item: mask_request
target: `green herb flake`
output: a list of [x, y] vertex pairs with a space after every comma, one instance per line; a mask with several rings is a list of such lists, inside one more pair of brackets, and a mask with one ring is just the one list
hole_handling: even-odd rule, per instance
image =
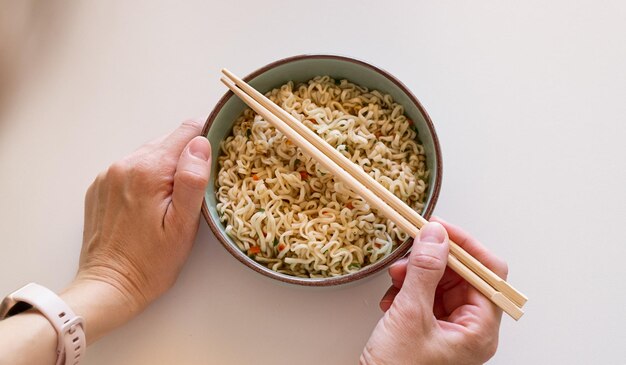
[[278, 238], [275, 238], [273, 242], [273, 246], [275, 247], [277, 246], [279, 242]]
[[265, 211], [265, 209], [261, 208], [260, 207], [259, 212], [264, 213]]
[[294, 165], [295, 166], [296, 166], [300, 165], [301, 161], [302, 160], [296, 159], [295, 158]]
[[358, 263], [353, 263], [349, 265], [349, 269], [360, 269], [361, 267], [362, 266]]

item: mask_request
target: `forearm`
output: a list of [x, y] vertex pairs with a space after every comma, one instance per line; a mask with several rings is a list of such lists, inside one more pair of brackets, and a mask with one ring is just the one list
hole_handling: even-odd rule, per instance
[[14, 316], [0, 322], [0, 343], [2, 343], [2, 351], [0, 351], [0, 365], [9, 365], [54, 364], [56, 360], [57, 335], [54, 329], [48, 320], [42, 315], [35, 311], [31, 310], [30, 311]]
[[[78, 280], [73, 283], [58, 296], [79, 316], [83, 317], [84, 328], [87, 344], [91, 344], [112, 330], [128, 321], [135, 314], [126, 303], [122, 294], [115, 288], [107, 283], [95, 280]], [[45, 316], [32, 309], [26, 312], [13, 316], [0, 322], [0, 342], [2, 346], [0, 353], [0, 365], [42, 364], [40, 365], [55, 364], [57, 357], [56, 349], [58, 336], [54, 328]]]

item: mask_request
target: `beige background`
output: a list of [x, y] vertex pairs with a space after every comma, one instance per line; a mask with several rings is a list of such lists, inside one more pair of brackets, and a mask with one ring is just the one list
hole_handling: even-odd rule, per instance
[[[171, 130], [185, 117], [206, 117], [225, 88], [218, 82], [220, 66], [243, 75], [275, 59], [300, 53], [331, 52], [362, 58], [393, 72], [414, 91], [434, 120], [443, 147], [444, 183], [436, 213], [469, 229], [511, 265], [510, 281], [530, 296], [526, 315], [519, 323], [504, 318], [499, 352], [490, 364], [626, 364], [626, 253], [623, 227], [626, 216], [626, 126], [626, 1], [416, 1], [392, 2], [338, 1], [88, 1], [66, 2], [55, 0], [36, 2], [0, 1], [1, 60], [0, 179], [0, 293], [7, 293], [31, 280], [59, 290], [73, 277], [81, 244], [83, 193], [97, 173], [144, 142]], [[221, 248], [203, 221], [193, 253], [175, 287], [134, 321], [90, 348], [86, 364], [353, 364], [380, 314], [376, 304], [389, 283], [385, 274], [351, 287], [313, 290], [275, 284], [242, 267]]]

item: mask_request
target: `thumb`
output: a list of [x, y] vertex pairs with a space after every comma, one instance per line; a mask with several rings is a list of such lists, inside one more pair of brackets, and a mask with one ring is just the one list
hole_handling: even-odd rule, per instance
[[192, 139], [186, 146], [180, 156], [175, 172], [172, 197], [172, 211], [174, 215], [182, 216], [183, 219], [189, 217], [199, 217], [200, 212], [205, 190], [208, 183], [211, 163], [211, 149], [208, 141], [204, 136], [199, 136]]
[[436, 289], [438, 284], [442, 277], [446, 267], [449, 249], [448, 244], [448, 236], [444, 227], [440, 224], [436, 222], [429, 222], [421, 228], [419, 235], [415, 240], [408, 260], [405, 279], [399, 294], [398, 295], [405, 298], [411, 302], [416, 304], [425, 311], [432, 312]]

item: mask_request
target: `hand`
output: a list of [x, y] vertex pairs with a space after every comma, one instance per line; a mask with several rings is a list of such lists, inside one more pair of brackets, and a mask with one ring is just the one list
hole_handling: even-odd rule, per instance
[[132, 318], [173, 285], [192, 247], [198, 228], [202, 200], [209, 177], [211, 154], [210, 146], [206, 138], [200, 137], [201, 125], [194, 122], [186, 122], [169, 135], [147, 144], [129, 156], [113, 164], [104, 172], [99, 175], [87, 191], [85, 202], [85, 220], [83, 244], [77, 277], [62, 296], [77, 313], [86, 317], [89, 343]]
[[437, 221], [424, 225], [409, 257], [395, 263], [389, 269], [392, 285], [379, 303], [385, 314], [378, 323], [366, 345], [361, 358], [361, 364], [482, 364], [494, 355], [497, 347], [500, 322], [502, 314], [501, 310], [446, 266], [449, 249], [448, 235], [469, 253], [505, 280], [508, 272], [506, 264], [484, 248], [479, 242], [461, 229], [440, 219], [433, 219]]

